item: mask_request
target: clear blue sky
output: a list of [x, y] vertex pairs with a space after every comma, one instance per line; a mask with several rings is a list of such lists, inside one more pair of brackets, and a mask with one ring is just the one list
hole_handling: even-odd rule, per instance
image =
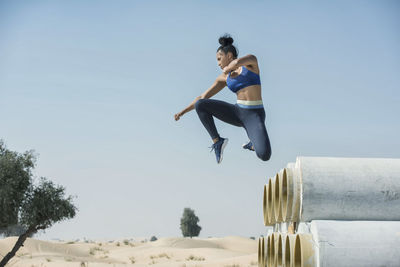
[[[262, 222], [262, 194], [264, 182], [297, 156], [400, 157], [400, 18], [400, 2], [394, 1], [229, 1], [3, 1], [0, 6], [0, 136], [10, 149], [22, 152], [34, 148], [39, 155], [35, 175], [47, 177], [66, 187], [68, 194], [75, 195], [79, 212], [74, 219], [57, 224], [37, 237], [44, 239], [59, 238], [112, 238], [142, 236], [180, 236], [179, 223], [184, 207], [192, 207], [200, 218], [201, 237], [230, 235], [257, 236], [266, 232]], [[266, 123], [272, 145], [272, 159], [263, 163], [251, 152], [242, 150], [241, 144], [248, 140], [243, 129], [217, 122], [221, 135], [230, 139], [221, 165], [216, 164], [214, 155], [209, 153], [210, 140], [195, 112], [185, 115], [178, 123], [173, 120], [174, 115], [210, 86], [221, 71], [217, 65], [215, 56], [219, 36], [225, 33], [232, 34], [240, 55], [255, 54], [259, 60], [264, 103], [267, 115]], [[225, 89], [214, 98], [234, 103], [235, 95]]]

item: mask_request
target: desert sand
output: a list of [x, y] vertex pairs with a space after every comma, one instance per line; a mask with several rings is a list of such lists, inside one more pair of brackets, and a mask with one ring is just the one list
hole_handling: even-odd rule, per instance
[[[257, 241], [249, 238], [232, 236], [221, 238], [161, 238], [155, 242], [131, 239], [108, 241], [45, 241], [28, 238], [24, 244], [6, 266], [23, 267], [67, 267], [72, 266], [76, 267], [125, 266], [174, 266], [178, 267], [201, 266], [213, 266], [232, 267], [257, 266]], [[0, 240], [0, 257], [2, 258], [15, 244], [17, 237], [11, 237]]]

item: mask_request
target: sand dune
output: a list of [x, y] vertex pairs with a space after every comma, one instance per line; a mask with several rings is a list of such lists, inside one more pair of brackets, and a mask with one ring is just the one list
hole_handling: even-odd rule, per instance
[[[118, 240], [111, 242], [98, 241], [88, 242], [77, 242], [45, 241], [28, 238], [20, 249], [15, 257], [11, 260], [7, 266], [36, 267], [55, 266], [53, 267], [86, 266], [94, 267], [107, 266], [163, 266], [167, 267], [172, 266], [180, 267], [199, 266], [224, 266], [228, 267], [251, 266], [257, 266], [257, 241], [247, 238], [231, 236], [232, 237], [203, 239], [197, 238], [161, 238], [154, 242], [135, 242], [127, 240]], [[11, 250], [18, 237], [10, 237], [0, 240], [0, 255], [4, 255]]]

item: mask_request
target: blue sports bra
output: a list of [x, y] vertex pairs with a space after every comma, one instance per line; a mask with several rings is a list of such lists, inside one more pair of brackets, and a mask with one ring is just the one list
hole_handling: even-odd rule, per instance
[[253, 85], [261, 85], [260, 79], [259, 75], [249, 70], [244, 66], [242, 66], [242, 70], [240, 74], [234, 78], [230, 78], [230, 72], [227, 78], [226, 83], [228, 87], [231, 91], [235, 93], [244, 88]]

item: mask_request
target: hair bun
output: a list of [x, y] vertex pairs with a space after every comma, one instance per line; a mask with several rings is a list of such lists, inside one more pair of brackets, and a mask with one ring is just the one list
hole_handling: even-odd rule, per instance
[[226, 34], [225, 35], [219, 38], [219, 44], [220, 42], [221, 46], [225, 46], [223, 47], [230, 45], [234, 44], [233, 43], [233, 39], [230, 35]]

